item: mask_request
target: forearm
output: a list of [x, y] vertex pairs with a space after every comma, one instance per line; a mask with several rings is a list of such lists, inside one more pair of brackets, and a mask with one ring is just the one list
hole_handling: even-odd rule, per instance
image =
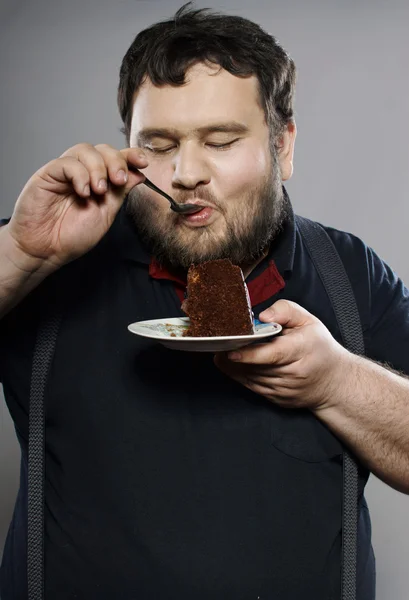
[[387, 484], [404, 493], [409, 494], [409, 379], [374, 362], [350, 354], [346, 359], [347, 364], [340, 371], [343, 376], [338, 376], [338, 384], [327, 404], [315, 411], [316, 416], [322, 420], [359, 458], [368, 468]]
[[0, 227], [0, 319], [23, 299], [26, 295], [36, 287], [53, 271], [53, 267], [42, 260], [27, 256], [16, 244], [8, 232], [7, 225]]

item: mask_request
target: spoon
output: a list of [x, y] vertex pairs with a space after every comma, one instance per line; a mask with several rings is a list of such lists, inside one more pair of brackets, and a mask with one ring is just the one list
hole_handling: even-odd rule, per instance
[[169, 201], [171, 205], [171, 209], [175, 212], [181, 214], [193, 214], [202, 211], [203, 207], [196, 204], [181, 203], [177, 203], [173, 198], [159, 188], [148, 179], [145, 176], [145, 180], [141, 183], [143, 183], [148, 187], [161, 195]]

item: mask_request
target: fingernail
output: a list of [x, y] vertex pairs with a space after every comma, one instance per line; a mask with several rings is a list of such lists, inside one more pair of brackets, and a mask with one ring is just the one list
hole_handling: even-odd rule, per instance
[[84, 188], [84, 190], [83, 190], [85, 195], [89, 196], [90, 194], [90, 187], [88, 183]]
[[101, 191], [106, 191], [107, 189], [107, 183], [105, 179], [101, 179], [98, 184], [98, 189]]
[[230, 352], [232, 353], [228, 353], [228, 356], [229, 360], [236, 361], [237, 361], [241, 360], [242, 356], [241, 353], [237, 352]]
[[117, 174], [119, 179], [120, 179], [125, 183], [127, 182], [128, 178], [127, 173], [123, 170], [119, 170]]
[[269, 308], [259, 314], [259, 319], [265, 321], [273, 321], [274, 319], [275, 314], [273, 309]]

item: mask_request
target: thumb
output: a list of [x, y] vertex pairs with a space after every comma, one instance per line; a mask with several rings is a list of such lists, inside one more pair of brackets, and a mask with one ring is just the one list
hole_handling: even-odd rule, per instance
[[259, 319], [264, 322], [275, 322], [285, 327], [292, 328], [304, 326], [306, 324], [311, 323], [317, 319], [305, 309], [296, 303], [288, 300], [279, 300], [259, 315]]

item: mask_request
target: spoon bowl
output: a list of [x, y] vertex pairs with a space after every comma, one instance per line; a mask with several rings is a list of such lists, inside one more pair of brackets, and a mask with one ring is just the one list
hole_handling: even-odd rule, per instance
[[170, 202], [170, 208], [175, 212], [179, 214], [193, 214], [201, 211], [204, 207], [195, 204], [183, 203], [184, 204], [178, 203], [170, 196], [154, 184], [147, 178], [145, 176], [144, 184], [152, 190], [160, 194]]

